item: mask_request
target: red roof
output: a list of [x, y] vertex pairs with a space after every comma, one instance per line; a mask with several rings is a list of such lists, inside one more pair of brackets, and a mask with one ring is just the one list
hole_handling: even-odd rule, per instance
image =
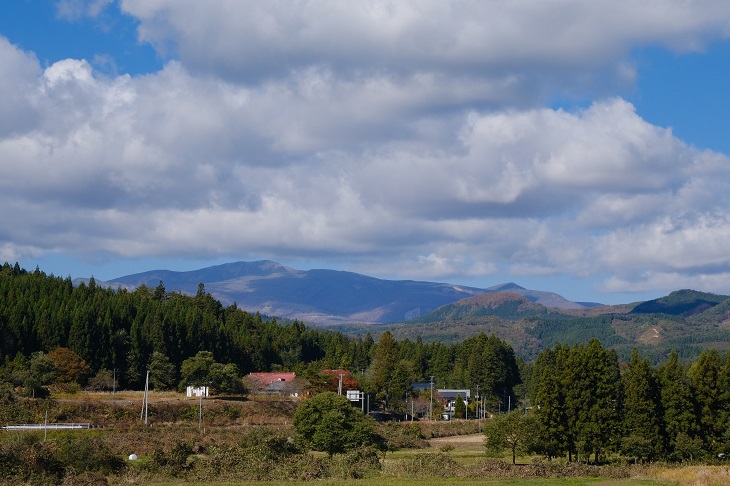
[[296, 378], [296, 374], [292, 372], [270, 372], [257, 372], [255, 373], [250, 373], [251, 377], [255, 378], [264, 386], [270, 385], [271, 383], [278, 382], [286, 381], [287, 382], [292, 381]]

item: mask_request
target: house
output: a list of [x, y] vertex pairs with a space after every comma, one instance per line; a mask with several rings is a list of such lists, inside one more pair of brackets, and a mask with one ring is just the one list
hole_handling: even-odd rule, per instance
[[414, 390], [418, 390], [422, 396], [428, 397], [432, 389], [433, 392], [433, 398], [440, 401], [442, 405], [441, 419], [446, 420], [451, 420], [454, 415], [454, 410], [457, 397], [459, 395], [467, 406], [471, 398], [471, 393], [469, 389], [441, 389], [431, 388], [434, 384], [430, 382], [413, 382], [411, 385]]
[[437, 395], [441, 400], [443, 404], [443, 411], [442, 416], [448, 414], [449, 419], [453, 418], [455, 410], [455, 405], [458, 397], [462, 397], [461, 398], [467, 406], [470, 400], [470, 390], [466, 389], [438, 389], [436, 391]]
[[298, 396], [298, 392], [291, 390], [297, 375], [292, 372], [255, 372], [249, 374], [249, 380], [259, 393]]

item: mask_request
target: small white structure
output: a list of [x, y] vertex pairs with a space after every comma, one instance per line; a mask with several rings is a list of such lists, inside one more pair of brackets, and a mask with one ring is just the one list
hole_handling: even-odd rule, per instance
[[209, 387], [205, 386], [199, 387], [188, 386], [186, 394], [187, 397], [209, 397]]
[[134, 461], [138, 459], [138, 457], [137, 455], [133, 453], [134, 454], [130, 454], [128, 459], [131, 461]]
[[354, 402], [358, 402], [364, 399], [364, 392], [357, 390], [347, 390], [346, 393], [347, 399]]

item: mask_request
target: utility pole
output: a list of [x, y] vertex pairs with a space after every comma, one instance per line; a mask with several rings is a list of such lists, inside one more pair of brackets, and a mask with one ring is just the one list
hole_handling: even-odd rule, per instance
[[146, 375], [145, 387], [144, 391], [143, 404], [141, 412], [141, 419], [143, 416], [145, 425], [149, 424], [148, 423], [148, 402], [149, 380], [149, 369]]
[[429, 416], [429, 420], [433, 420], [433, 382], [434, 376], [430, 376], [430, 397]]
[[478, 421], [480, 419], [479, 410], [479, 384], [476, 384], [476, 398], [475, 405], [476, 417]]
[[202, 389], [204, 389], [204, 387], [202, 387], [199, 392], [199, 431], [202, 430], [202, 402], [203, 394]]

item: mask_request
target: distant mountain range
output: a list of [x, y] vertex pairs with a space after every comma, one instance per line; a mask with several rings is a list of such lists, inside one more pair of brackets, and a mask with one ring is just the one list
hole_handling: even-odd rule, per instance
[[681, 289], [656, 300], [609, 306], [593, 303], [573, 302], [555, 293], [526, 289], [511, 282], [484, 289], [435, 282], [383, 280], [350, 272], [330, 270], [296, 270], [271, 261], [229, 263], [186, 272], [159, 270], [131, 275], [96, 284], [131, 290], [142, 285], [153, 288], [162, 283], [168, 292], [175, 291], [194, 295], [201, 283], [209, 293], [225, 305], [236, 303], [239, 308], [281, 318], [296, 319], [312, 324], [329, 326], [333, 329], [353, 335], [369, 333], [375, 336], [388, 329], [399, 339], [454, 342], [482, 333], [493, 334], [510, 344], [517, 354], [527, 359], [533, 359], [541, 350], [559, 343], [578, 344], [597, 337], [604, 345], [616, 350], [625, 360], [635, 346], [655, 362], [661, 362], [672, 348], [684, 359], [695, 359], [703, 349], [713, 348], [730, 351], [730, 296]]
[[530, 302], [550, 308], [578, 310], [601, 304], [573, 302], [553, 292], [529, 290], [512, 283], [508, 283], [484, 289], [450, 284], [407, 280], [385, 280], [350, 272], [320, 269], [306, 271], [293, 269], [272, 261], [229, 263], [186, 272], [155, 270], [117, 278], [100, 284], [131, 289], [144, 285], [155, 288], [162, 282], [166, 290], [194, 295], [201, 283], [210, 294], [226, 306], [235, 303], [238, 307], [248, 311], [323, 325], [358, 323], [367, 324], [402, 322], [425, 315], [443, 306], [465, 298], [508, 291], [520, 295]]
[[559, 343], [570, 345], [584, 343], [593, 338], [598, 338], [604, 345], [616, 350], [622, 359], [628, 359], [633, 348], [637, 348], [656, 363], [662, 362], [673, 348], [682, 359], [693, 360], [705, 349], [715, 348], [722, 352], [730, 351], [730, 296], [713, 294], [689, 290], [679, 290], [659, 299], [629, 304], [573, 309], [548, 308], [511, 291], [470, 297], [441, 307], [433, 312], [405, 323], [393, 324], [377, 324], [363, 327], [337, 328], [351, 334], [369, 332], [374, 335], [387, 329], [399, 339], [451, 342], [460, 341], [480, 333], [493, 334], [510, 344], [517, 354], [531, 360], [542, 350]]

